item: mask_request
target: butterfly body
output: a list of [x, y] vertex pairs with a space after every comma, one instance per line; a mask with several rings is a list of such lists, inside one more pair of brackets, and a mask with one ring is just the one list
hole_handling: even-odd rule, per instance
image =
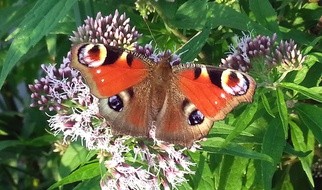
[[250, 102], [254, 93], [255, 87], [255, 81], [249, 76], [240, 72], [228, 69], [224, 69], [196, 64], [187, 64], [171, 65], [169, 59], [165, 57], [156, 63], [142, 55], [134, 52], [118, 49], [100, 44], [81, 44], [73, 47], [72, 52], [72, 66], [80, 71], [90, 88], [92, 93], [100, 99], [100, 113], [112, 127], [112, 131], [116, 134], [125, 134], [134, 136], [151, 137], [151, 130], [154, 130], [154, 134], [156, 138], [167, 142], [186, 146], [190, 146], [193, 142], [207, 135], [213, 124], [217, 120], [223, 119], [226, 115], [230, 111], [241, 102]]

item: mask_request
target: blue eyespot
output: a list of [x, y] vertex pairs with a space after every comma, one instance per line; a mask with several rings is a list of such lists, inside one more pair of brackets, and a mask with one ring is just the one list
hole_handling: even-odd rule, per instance
[[112, 109], [117, 112], [121, 112], [123, 110], [124, 106], [123, 102], [119, 95], [115, 95], [108, 98], [108, 106]]
[[192, 126], [200, 124], [203, 122], [205, 117], [204, 116], [199, 110], [195, 110], [191, 112], [188, 118], [188, 121], [189, 125], [193, 125]]

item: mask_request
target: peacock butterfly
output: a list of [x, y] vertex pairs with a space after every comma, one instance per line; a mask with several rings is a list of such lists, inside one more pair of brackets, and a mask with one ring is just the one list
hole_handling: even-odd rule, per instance
[[246, 74], [232, 69], [226, 69], [190, 63], [175, 65], [171, 65], [168, 58], [163, 59], [157, 64], [139, 53], [100, 44], [87, 43], [72, 46], [72, 59], [71, 66], [80, 71], [86, 82], [90, 88], [93, 95], [100, 99], [99, 104], [100, 113], [111, 126], [113, 134], [124, 134], [143, 137], [150, 137], [149, 132], [154, 125], [155, 127], [155, 137], [160, 140], [170, 143], [179, 144], [185, 146], [191, 146], [193, 142], [207, 135], [213, 125], [214, 121], [223, 119], [232, 109], [242, 102], [251, 102], [255, 90], [256, 84], [253, 78]]

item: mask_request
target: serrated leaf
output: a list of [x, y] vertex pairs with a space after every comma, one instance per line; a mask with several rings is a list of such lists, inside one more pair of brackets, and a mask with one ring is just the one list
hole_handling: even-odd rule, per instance
[[320, 94], [315, 93], [310, 90], [310, 88], [307, 88], [303, 86], [292, 83], [282, 82], [282, 83], [278, 84], [282, 87], [297, 91], [298, 92], [302, 94], [307, 97], [317, 101], [322, 102], [322, 95]]
[[262, 152], [264, 154], [266, 154], [270, 156], [273, 160], [273, 162], [262, 162], [261, 165], [262, 167], [261, 174], [264, 181], [264, 189], [266, 190], [270, 190], [271, 188], [272, 179], [277, 165], [280, 161], [285, 145], [285, 136], [281, 121], [279, 118], [275, 118], [268, 123], [268, 127], [263, 139]]
[[279, 88], [277, 88], [276, 91], [276, 95], [277, 97], [276, 102], [279, 114], [282, 124], [284, 130], [285, 138], [287, 138], [288, 132], [288, 112], [285, 100], [284, 95], [281, 89]]
[[69, 184], [75, 182], [84, 180], [91, 179], [99, 175], [100, 175], [99, 164], [100, 163], [92, 163], [81, 167], [66, 177], [49, 187], [49, 189], [53, 189], [63, 185]]
[[313, 132], [314, 136], [320, 144], [321, 142], [322, 144], [322, 119], [321, 115], [322, 111], [322, 108], [316, 107], [318, 106], [303, 104], [297, 104], [296, 107], [295, 107], [298, 114], [303, 123]]
[[[292, 121], [290, 123], [291, 128], [290, 133], [291, 131], [291, 136], [292, 142], [294, 146], [295, 150], [300, 151], [308, 151], [309, 148], [312, 151], [313, 151], [314, 147], [314, 138], [311, 132], [309, 130], [307, 137], [304, 137], [303, 131], [300, 128], [297, 124]], [[299, 157], [302, 167], [306, 174], [312, 186], [314, 186], [314, 183], [312, 175], [311, 167], [314, 154], [311, 152], [311, 154], [310, 154], [305, 157]], [[308, 139], [308, 141], [307, 142], [303, 139]]]
[[25, 18], [21, 23], [17, 29], [8, 39], [9, 39], [13, 36], [15, 37], [13, 40], [8, 52], [1, 71], [0, 82], [0, 88], [1, 88], [7, 76], [12, 69], [18, 62], [22, 57], [31, 48], [37, 43], [55, 27], [58, 23], [68, 12], [77, 0], [70, 0], [48, 1], [38, 0], [33, 8], [27, 13]]

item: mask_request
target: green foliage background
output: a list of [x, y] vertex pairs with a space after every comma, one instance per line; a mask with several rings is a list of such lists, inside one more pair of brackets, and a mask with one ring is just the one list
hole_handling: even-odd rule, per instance
[[[302, 70], [289, 73], [283, 81], [273, 90], [262, 89], [256, 92], [253, 103], [241, 106], [228, 116], [225, 121], [217, 122], [204, 145], [203, 150], [191, 154], [192, 159], [197, 163], [195, 175], [187, 176], [189, 181], [178, 189], [308, 189], [321, 188], [321, 177], [313, 178], [311, 165], [318, 159], [322, 159], [321, 150], [317, 145], [322, 143], [322, 89], [321, 85], [322, 65], [322, 50], [321, 43], [322, 17], [321, 1], [271, 0], [210, 1], [204, 0], [147, 1], [141, 0], [136, 2], [141, 5], [140, 12], [135, 8], [135, 1], [105, 0], [90, 1], [62, 0], [53, 1], [35, 0], [0, 0], [0, 63], [1, 69], [0, 84], [1, 88], [0, 109], [0, 189], [45, 189], [63, 185], [60, 189], [99, 189], [100, 169], [94, 152], [85, 150], [78, 141], [70, 145], [63, 156], [53, 152], [53, 143], [58, 139], [48, 133], [47, 114], [36, 109], [29, 108], [30, 100], [27, 85], [41, 76], [40, 65], [44, 63], [60, 63], [69, 50], [71, 43], [68, 39], [77, 26], [81, 25], [86, 16], [95, 17], [97, 12], [107, 15], [118, 9], [120, 13], [125, 12], [133, 24], [143, 35], [140, 39], [139, 44], [154, 43], [160, 49], [169, 49], [181, 53], [183, 62], [190, 61], [197, 57], [204, 63], [217, 65], [229, 49], [229, 44], [233, 43], [236, 35], [242, 36], [244, 32], [250, 31], [254, 34], [269, 35], [277, 34], [280, 40], [293, 39], [308, 58]], [[144, 15], [147, 10], [146, 5], [155, 11], [143, 18], [140, 13]], [[287, 106], [288, 102], [293, 102], [295, 106]]]

